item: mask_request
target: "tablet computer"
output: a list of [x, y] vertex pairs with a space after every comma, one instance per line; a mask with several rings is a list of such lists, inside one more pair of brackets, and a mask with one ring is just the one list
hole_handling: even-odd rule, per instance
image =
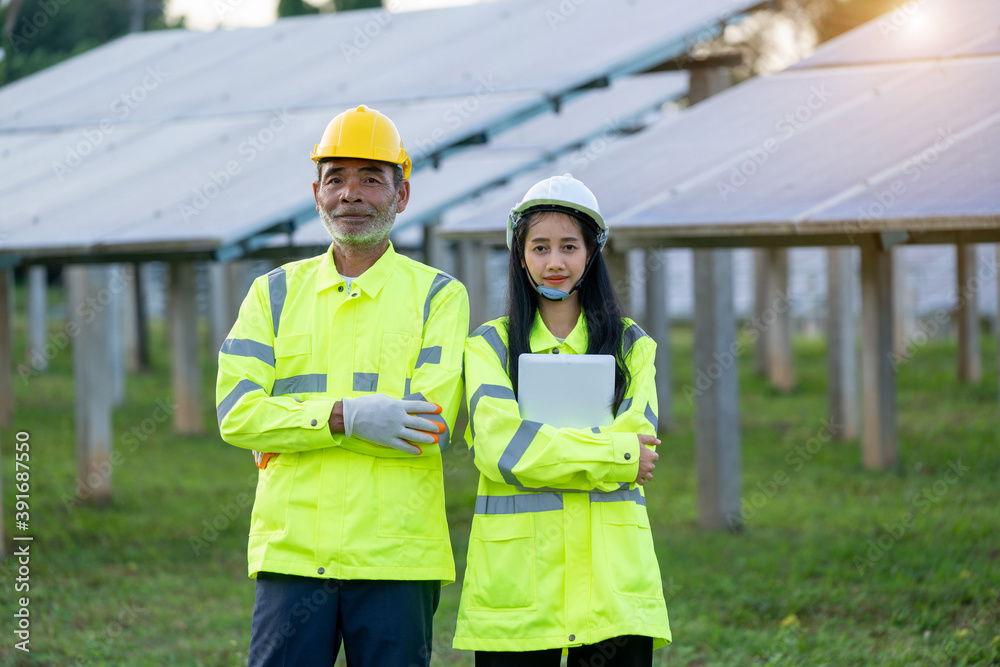
[[615, 383], [615, 357], [610, 355], [528, 354], [521, 354], [519, 358], [518, 399], [519, 411], [522, 419], [544, 423], [557, 427], [590, 428], [610, 425], [615, 417], [612, 413]]

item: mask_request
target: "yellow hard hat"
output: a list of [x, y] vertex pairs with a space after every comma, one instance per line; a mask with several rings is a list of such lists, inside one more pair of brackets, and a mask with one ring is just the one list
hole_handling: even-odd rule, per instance
[[355, 109], [349, 109], [336, 116], [327, 126], [319, 143], [311, 154], [312, 161], [317, 161], [323, 158], [336, 157], [369, 159], [397, 164], [403, 166], [403, 178], [409, 178], [412, 166], [412, 162], [404, 148], [397, 128], [389, 118], [376, 110], [361, 105]]

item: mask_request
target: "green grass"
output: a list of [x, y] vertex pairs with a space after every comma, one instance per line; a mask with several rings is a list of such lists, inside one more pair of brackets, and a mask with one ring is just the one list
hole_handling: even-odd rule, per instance
[[[790, 451], [824, 435], [826, 409], [824, 348], [821, 341], [796, 340], [797, 391], [779, 395], [752, 373], [750, 353], [740, 359], [743, 488], [748, 504], [746, 531], [705, 533], [697, 525], [693, 411], [681, 388], [692, 381], [690, 332], [680, 328], [674, 335], [675, 429], [661, 434], [660, 462], [646, 497], [676, 641], [654, 655], [656, 665], [999, 665], [1000, 656], [1000, 457], [995, 343], [987, 337], [984, 348], [985, 379], [980, 386], [957, 385], [953, 344], [930, 344], [899, 371], [900, 467], [888, 473], [863, 470], [859, 442], [813, 442], [813, 453], [787, 460]], [[155, 421], [156, 401], [169, 396], [168, 356], [162, 330], [153, 328], [153, 372], [129, 377], [126, 404], [114, 411], [115, 447], [122, 457], [114, 472], [114, 500], [104, 508], [66, 502], [75, 489], [71, 351], [58, 354], [47, 372], [24, 381], [15, 376], [15, 428], [2, 429], [4, 517], [8, 548], [13, 530], [14, 432], [25, 429], [31, 435], [31, 591], [14, 593], [17, 563], [9, 557], [2, 572], [0, 665], [245, 665], [255, 587], [246, 575], [245, 551], [255, 468], [249, 455], [222, 442], [214, 429], [214, 361], [206, 349], [204, 375], [206, 436], [182, 437]], [[463, 447], [446, 452], [446, 485], [453, 544], [461, 581], [475, 492], [476, 472]], [[450, 649], [461, 583], [445, 587], [436, 620], [434, 665], [472, 665], [472, 654]], [[14, 650], [13, 614], [18, 596], [30, 596], [31, 654]], [[126, 432], [145, 426], [151, 433], [142, 440], [124, 439]], [[948, 466], [957, 461], [969, 469], [957, 477]], [[23, 341], [24, 322], [17, 320], [17, 341]], [[23, 358], [23, 342], [15, 350], [15, 359]]]

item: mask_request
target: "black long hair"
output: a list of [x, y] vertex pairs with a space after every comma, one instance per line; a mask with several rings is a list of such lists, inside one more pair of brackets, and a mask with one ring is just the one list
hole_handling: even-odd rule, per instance
[[[596, 223], [573, 216], [580, 226], [587, 252], [594, 254], [594, 259], [578, 291], [581, 305], [587, 326], [588, 340], [587, 354], [612, 354], [616, 361], [613, 413], [617, 413], [618, 408], [631, 381], [631, 375], [626, 364], [626, 356], [623, 350], [624, 312], [598, 244]], [[522, 264], [527, 232], [541, 211], [535, 211], [522, 218], [516, 227], [509, 262], [506, 313], [508, 320], [508, 373], [516, 397], [518, 382], [518, 360], [521, 353], [530, 353], [530, 335], [537, 311], [540, 297], [527, 274], [527, 270]]]

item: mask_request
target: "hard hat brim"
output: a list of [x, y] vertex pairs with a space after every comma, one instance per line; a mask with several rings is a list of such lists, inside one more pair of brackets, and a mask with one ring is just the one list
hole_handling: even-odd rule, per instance
[[513, 248], [513, 233], [520, 220], [532, 213], [542, 211], [554, 211], [564, 213], [585, 221], [589, 220], [597, 227], [600, 246], [602, 250], [608, 235], [608, 227], [602, 215], [588, 207], [575, 204], [570, 206], [565, 200], [555, 200], [535, 199], [512, 208], [508, 218], [507, 233], [507, 245], [509, 250]]

